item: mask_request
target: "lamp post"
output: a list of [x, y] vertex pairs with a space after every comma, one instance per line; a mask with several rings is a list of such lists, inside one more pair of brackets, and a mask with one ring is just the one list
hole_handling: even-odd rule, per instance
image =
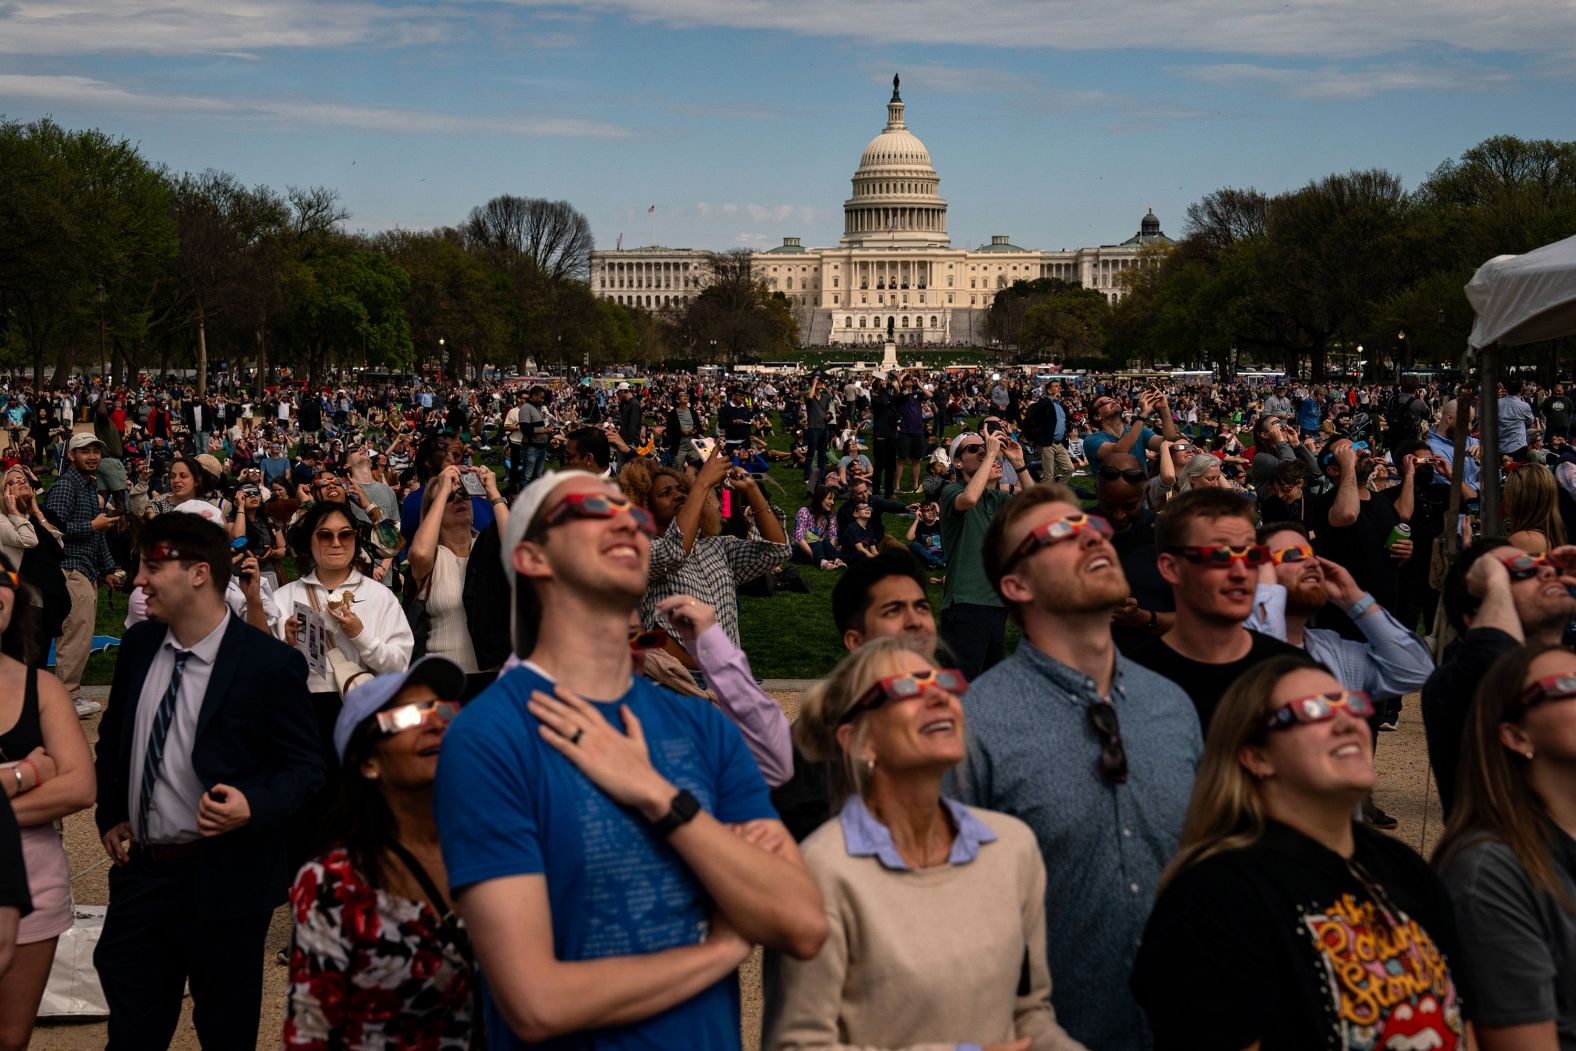
[[107, 383], [107, 346], [105, 316], [105, 306], [107, 298], [103, 283], [99, 281], [96, 286], [95, 300], [98, 307], [101, 350], [101, 383]]
[[445, 346], [446, 342], [445, 338], [441, 337], [438, 340], [440, 351], [440, 356], [439, 369], [442, 370], [446, 365], [446, 355]]
[[[1403, 371], [1409, 369], [1411, 365], [1407, 350], [1406, 335], [1403, 329], [1397, 331], [1397, 349], [1398, 369]], [[1397, 382], [1401, 379], [1398, 373]]]

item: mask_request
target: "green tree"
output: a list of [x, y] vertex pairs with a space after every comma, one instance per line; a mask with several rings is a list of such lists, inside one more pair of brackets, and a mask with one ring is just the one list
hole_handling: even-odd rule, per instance
[[402, 307], [411, 287], [408, 274], [382, 254], [346, 237], [338, 243], [286, 266], [283, 282], [288, 312], [280, 325], [289, 342], [304, 351], [307, 376], [315, 383], [331, 364], [406, 367], [413, 361], [412, 335]]

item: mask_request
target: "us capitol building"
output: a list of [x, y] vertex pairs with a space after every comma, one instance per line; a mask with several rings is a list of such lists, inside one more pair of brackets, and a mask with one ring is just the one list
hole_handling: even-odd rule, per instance
[[[1116, 275], [1137, 265], [1142, 246], [1169, 243], [1152, 211], [1144, 216], [1138, 233], [1120, 244], [1053, 251], [1018, 248], [1007, 235], [992, 235], [991, 243], [972, 250], [952, 247], [947, 231], [947, 206], [929, 150], [907, 127], [896, 76], [885, 127], [866, 146], [852, 180], [852, 195], [844, 201], [845, 231], [837, 247], [805, 248], [797, 237], [784, 237], [781, 246], [751, 254], [754, 271], [770, 291], [783, 293], [793, 307], [804, 345], [898, 343], [902, 345], [976, 343], [986, 339], [986, 318], [995, 294], [1020, 280], [1056, 278], [1098, 290], [1113, 302], [1121, 295]], [[703, 289], [709, 271], [706, 250], [653, 247], [591, 252], [590, 278], [593, 294], [657, 312], [683, 308]]]

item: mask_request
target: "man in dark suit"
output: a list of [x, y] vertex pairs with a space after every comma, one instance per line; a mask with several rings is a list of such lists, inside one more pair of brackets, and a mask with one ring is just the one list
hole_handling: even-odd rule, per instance
[[167, 1048], [178, 1021], [184, 984], [191, 983], [196, 1031], [204, 1047], [254, 1047], [259, 1023], [264, 939], [273, 909], [287, 897], [286, 831], [289, 818], [322, 786], [325, 776], [308, 692], [306, 662], [300, 653], [231, 615], [224, 599], [231, 563], [225, 530], [194, 515], [168, 512], [143, 527], [138, 583], [147, 597], [149, 621], [131, 627], [124, 638], [97, 749], [98, 826], [114, 866], [110, 874], [110, 902], [95, 961], [110, 1009], [109, 1048]]

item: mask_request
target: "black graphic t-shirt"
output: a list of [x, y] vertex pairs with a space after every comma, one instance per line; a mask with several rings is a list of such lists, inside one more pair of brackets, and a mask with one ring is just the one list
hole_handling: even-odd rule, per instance
[[1456, 1051], [1464, 1046], [1462, 1004], [1447, 961], [1456, 947], [1451, 908], [1442, 883], [1418, 856], [1400, 842], [1358, 826], [1352, 862], [1289, 827], [1273, 822], [1255, 845], [1213, 856], [1179, 874], [1160, 895], [1146, 928], [1132, 978], [1134, 992], [1146, 1011], [1159, 1051], [1239, 1051], [1259, 1040], [1262, 1050], [1337, 1049], [1344, 1051]]

